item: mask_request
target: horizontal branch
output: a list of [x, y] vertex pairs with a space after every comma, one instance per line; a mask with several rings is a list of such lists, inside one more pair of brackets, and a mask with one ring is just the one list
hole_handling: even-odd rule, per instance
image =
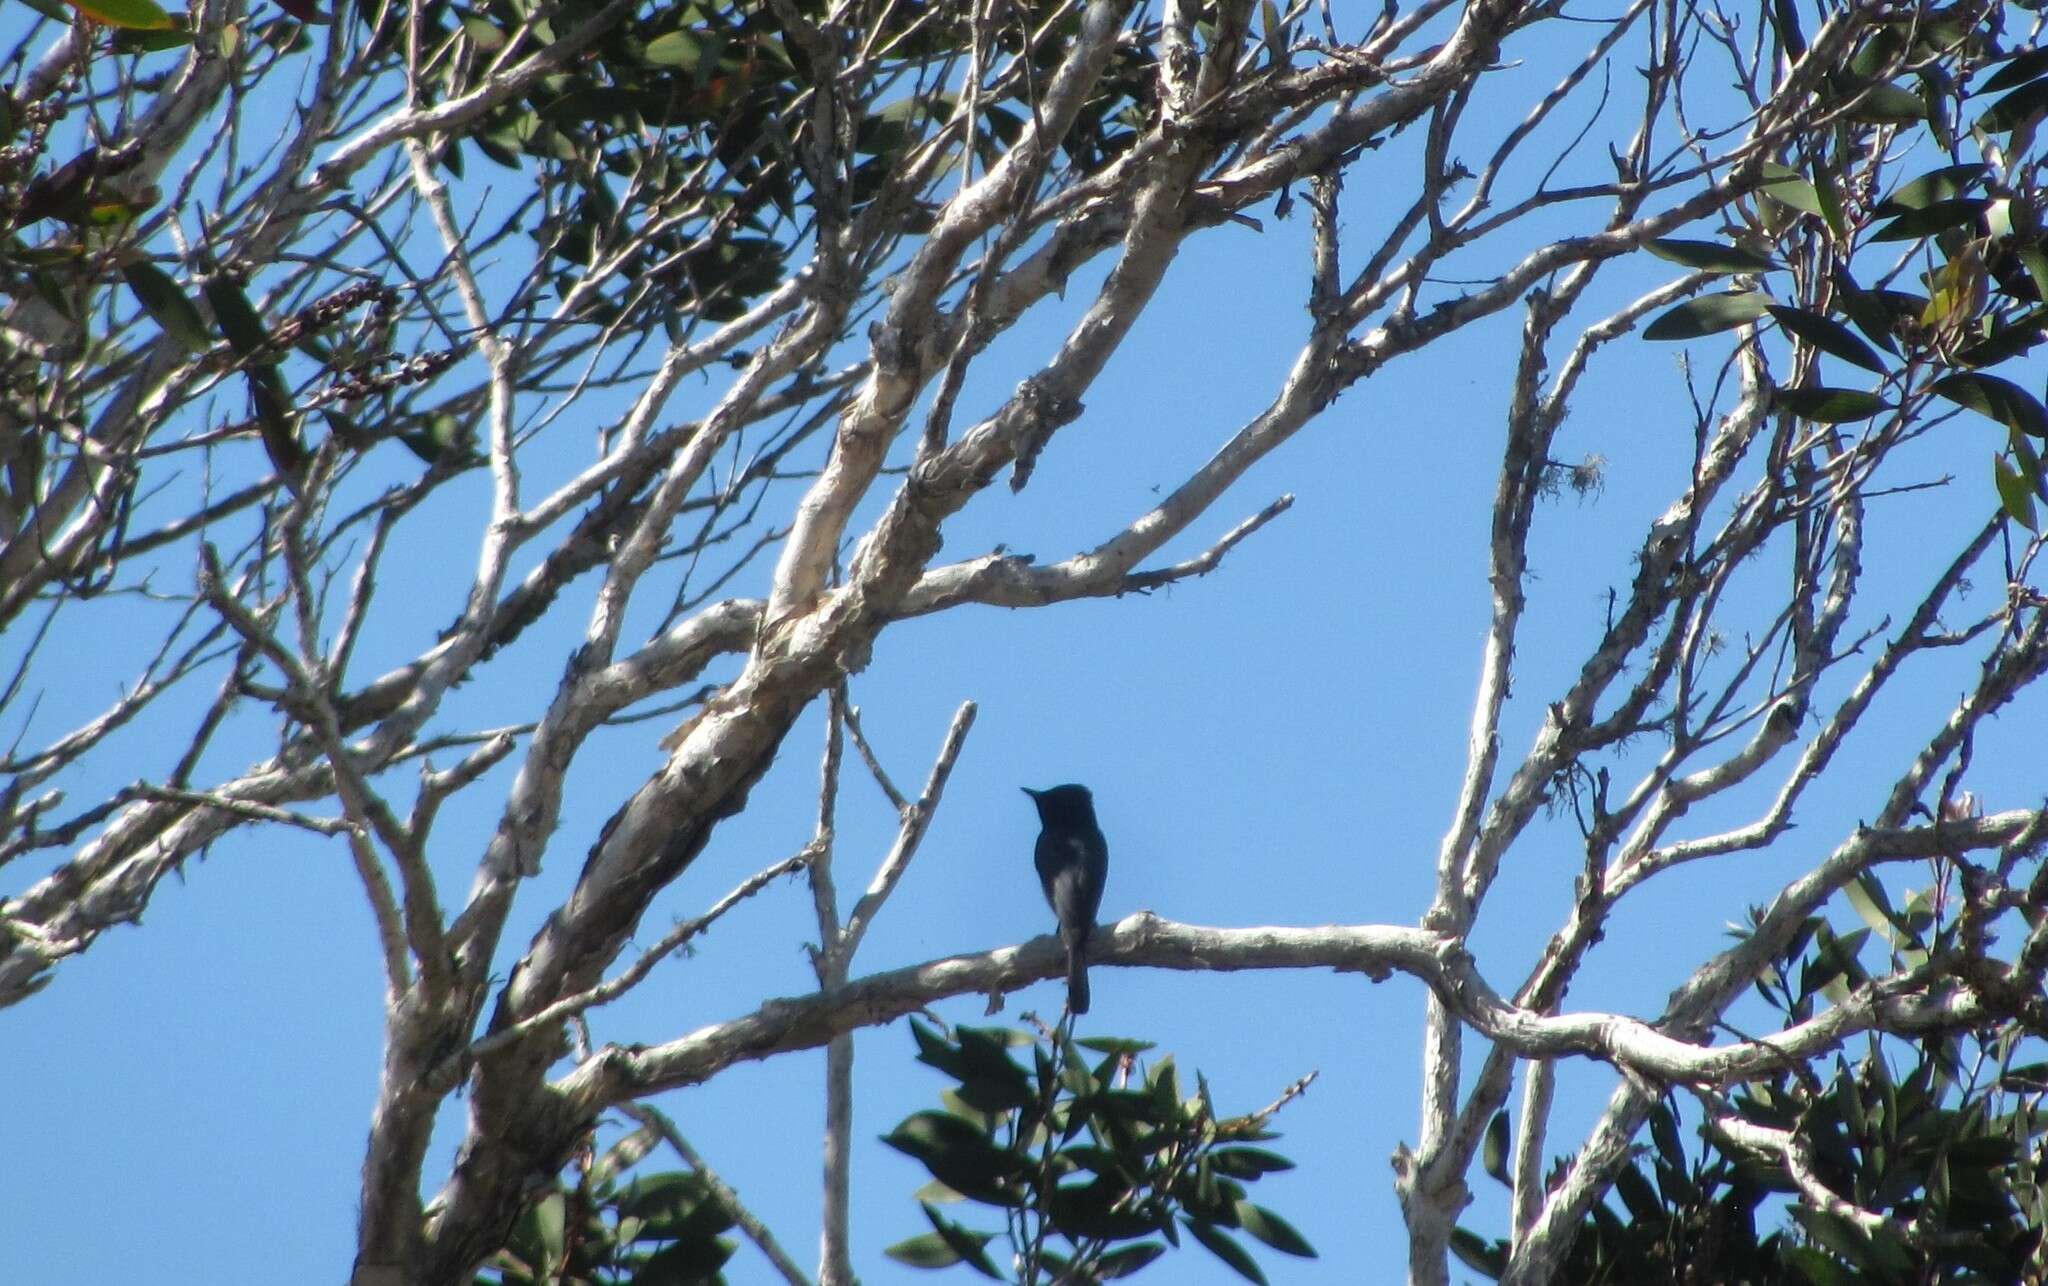
[[[730, 1065], [823, 1045], [844, 1032], [888, 1022], [954, 996], [983, 993], [1000, 996], [1040, 980], [1066, 976], [1065, 952], [1056, 935], [1046, 934], [1019, 945], [941, 959], [857, 979], [840, 988], [766, 1002], [751, 1015], [707, 1027], [662, 1045], [602, 1050], [557, 1085], [562, 1104], [582, 1120], [623, 1099], [703, 1082]], [[1451, 966], [1439, 956], [1459, 954], [1442, 936], [1414, 928], [1376, 925], [1229, 929], [1184, 925], [1139, 911], [1091, 938], [1091, 963], [1197, 970], [1329, 968], [1383, 979], [1398, 971], [1427, 978], [1445, 975]]]
[[[1974, 993], [1913, 991], [1917, 978], [1896, 976], [1865, 988], [1815, 1018], [1759, 1039], [1707, 1046], [1666, 1034], [1656, 1023], [1606, 1012], [1546, 1014], [1515, 1005], [1488, 983], [1458, 937], [1423, 929], [1381, 925], [1227, 928], [1187, 925], [1139, 911], [1091, 939], [1091, 964], [1199, 971], [1326, 968], [1382, 981], [1397, 971], [1418, 978], [1478, 1033], [1527, 1057], [1588, 1056], [1670, 1083], [1726, 1084], [1776, 1072], [1792, 1061], [1809, 1059], [1862, 1032], [1940, 1029], [1985, 1021], [1992, 1007]], [[557, 1085], [562, 1107], [582, 1122], [615, 1102], [702, 1082], [735, 1063], [821, 1046], [840, 1034], [889, 1022], [950, 997], [981, 992], [998, 997], [1036, 981], [1064, 976], [1066, 965], [1062, 944], [1050, 933], [1016, 946], [936, 960], [854, 980], [843, 987], [768, 1001], [751, 1015], [709, 1026], [665, 1044], [602, 1050]], [[2002, 844], [2035, 815], [2019, 811], [1964, 823], [1865, 833], [1860, 838], [1872, 861], [1922, 857]]]

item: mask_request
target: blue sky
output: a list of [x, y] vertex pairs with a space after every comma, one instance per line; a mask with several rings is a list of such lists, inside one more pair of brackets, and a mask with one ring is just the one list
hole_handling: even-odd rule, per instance
[[[960, 701], [981, 709], [930, 835], [857, 959], [856, 974], [1014, 943], [1050, 928], [1028, 857], [1037, 820], [1018, 786], [1087, 782], [1112, 849], [1104, 921], [1142, 910], [1198, 924], [1414, 923], [1429, 901], [1437, 846], [1456, 798], [1486, 615], [1485, 541], [1518, 313], [1479, 324], [1360, 385], [1246, 478], [1158, 562], [1193, 554], [1284, 491], [1295, 507], [1231, 554], [1215, 574], [1148, 596], [1021, 611], [969, 608], [891, 628], [853, 689], [867, 731], [900, 787], [915, 789]], [[0, 1279], [52, 1286], [126, 1279], [163, 1284], [340, 1280], [353, 1252], [358, 1170], [379, 1067], [383, 988], [370, 921], [342, 846], [297, 832], [243, 828], [158, 890], [141, 927], [113, 930], [29, 1002], [0, 1015], [11, 1055], [0, 1066], [10, 1165], [0, 1172]], [[1250, 1111], [1311, 1070], [1321, 1078], [1275, 1122], [1299, 1167], [1256, 1188], [1320, 1249], [1316, 1263], [1261, 1256], [1275, 1282], [1393, 1279], [1406, 1256], [1386, 1158], [1416, 1131], [1423, 988], [1411, 979], [1276, 973], [1222, 975], [1098, 967], [1085, 1033], [1147, 1038], [1208, 1078], [1223, 1111]], [[993, 486], [947, 530], [946, 559], [1003, 545], [1053, 561], [1107, 538], [1171, 488], [1265, 402], [1306, 329], [1306, 210], [1203, 233], [1022, 494]], [[1691, 417], [1673, 345], [1619, 342], [1575, 401], [1558, 454], [1606, 456], [1605, 489], [1545, 505], [1532, 546], [1531, 609], [1503, 743], [1512, 759], [1600, 627], [1607, 589], [1625, 586], [1643, 525], [1672, 499], [1691, 457]], [[1969, 677], [1959, 662], [1888, 694], [1847, 750], [1845, 782], [1814, 796], [1779, 849], [1659, 879], [1619, 915], [1570, 1002], [1649, 1015], [1740, 915], [1876, 808], [1898, 761], [1887, 734], [1924, 738]], [[815, 1256], [823, 1055], [744, 1065], [658, 1103], [804, 1264]], [[808, 989], [812, 909], [803, 885], [784, 881], [729, 916], [686, 958], [591, 1019], [597, 1040], [654, 1043]], [[947, 1280], [891, 1265], [880, 1248], [922, 1230], [916, 1164], [872, 1141], [943, 1088], [900, 1023], [857, 1036], [854, 1258], [865, 1281]], [[810, 838], [822, 731], [816, 711], [790, 735], [775, 770], [643, 922], [642, 943]], [[1874, 580], [1904, 586], [1989, 511], [1992, 426], [1964, 418], [1914, 451], [1926, 477], [1955, 472], [1954, 486], [1885, 500], [1867, 559]], [[433, 608], [390, 615], [357, 664], [365, 677], [431, 643], [470, 573], [485, 480], [470, 475], [409, 523], [383, 592]], [[561, 827], [505, 938], [505, 968], [568, 888], [605, 818], [662, 761], [660, 720], [599, 732], [571, 773]], [[1556, 818], [1516, 848], [1473, 941], [1487, 977], [1509, 991], [1567, 908], [1581, 849], [1569, 818]], [[531, 718], [554, 685], [593, 588], [586, 577], [559, 613], [451, 696], [443, 722], [459, 728]], [[129, 675], [149, 638], [105, 612], [64, 623], [26, 739], [46, 738]], [[1005, 335], [969, 384], [956, 425], [983, 415], [1052, 349], [1097, 280], [1077, 273], [1064, 302]], [[836, 862], [843, 904], [864, 884], [892, 840], [896, 821], [849, 756]], [[430, 856], [450, 900], [464, 889], [517, 757], [450, 806]], [[1989, 729], [1971, 782], [1993, 808], [2035, 802], [2040, 782], [2016, 752], [2038, 698]], [[1399, 145], [1354, 169], [1344, 214], [1361, 247], [1386, 216], [1379, 185], [1406, 178]], [[1605, 1067], [1566, 1064], [1551, 1150], [1571, 1146], [1614, 1083]], [[1058, 1011], [1057, 982], [1020, 992], [994, 1021], [971, 995], [937, 1008], [944, 1020], [978, 1024]], [[75, 801], [164, 766], [147, 724], [126, 736], [140, 762], [66, 780]], [[564, 425], [537, 442], [530, 487], [582, 466], [591, 442]], [[1641, 255], [1599, 293], [1611, 305], [1678, 271]], [[1504, 1190], [1479, 1176], [1467, 1224], [1490, 1236], [1504, 1231]], [[221, 777], [266, 752], [262, 727], [251, 724], [208, 760]], [[1237, 1280], [1193, 1247], [1151, 1276], [1196, 1283]], [[1736, 610], [1756, 620], [1784, 569], [1758, 565]], [[457, 1099], [428, 1166], [429, 1192], [445, 1171], [461, 1126]], [[727, 1274], [736, 1284], [768, 1280], [768, 1268], [743, 1244]], [[0, 873], [0, 894], [18, 891], [48, 866]], [[1498, 92], [1534, 94], [1549, 83], [1535, 69]], [[403, 477], [418, 464], [394, 447], [378, 468]], [[1689, 835], [1738, 814], [1718, 807], [1687, 823]]]

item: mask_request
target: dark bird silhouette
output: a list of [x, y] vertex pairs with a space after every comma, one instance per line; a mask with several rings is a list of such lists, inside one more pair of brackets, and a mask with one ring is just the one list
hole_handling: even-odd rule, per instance
[[1089, 1012], [1090, 994], [1086, 968], [1087, 945], [1100, 906], [1107, 870], [1107, 844], [1097, 825], [1089, 789], [1069, 783], [1044, 790], [1023, 789], [1034, 801], [1043, 826], [1035, 847], [1035, 863], [1045, 896], [1058, 919], [1058, 932], [1068, 956], [1069, 1009], [1076, 1015]]

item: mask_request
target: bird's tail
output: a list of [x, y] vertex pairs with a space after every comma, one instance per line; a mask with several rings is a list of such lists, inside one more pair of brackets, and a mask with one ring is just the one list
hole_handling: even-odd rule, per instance
[[1086, 937], [1067, 940], [1069, 999], [1069, 1010], [1076, 1015], [1087, 1014], [1090, 1006], [1090, 992], [1086, 961]]

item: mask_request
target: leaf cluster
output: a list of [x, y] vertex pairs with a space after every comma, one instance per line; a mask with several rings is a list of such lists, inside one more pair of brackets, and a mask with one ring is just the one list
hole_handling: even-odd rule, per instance
[[[2002, 49], [1996, 10], [1977, 24], [1953, 9], [1933, 18], [1877, 24], [1828, 79], [1828, 93], [1846, 106], [1835, 128], [1803, 138], [1794, 152], [1763, 165], [1757, 186], [1728, 207], [1729, 241], [1671, 238], [1646, 244], [1651, 253], [1701, 273], [1735, 276], [1736, 288], [1686, 301], [1653, 318], [1642, 332], [1650, 340], [1682, 341], [1771, 320], [1795, 347], [1796, 382], [1776, 392], [1774, 408], [1820, 426], [1865, 421], [1909, 422], [1935, 397], [1982, 414], [2006, 428], [2006, 443], [1993, 459], [1993, 481], [2000, 505], [2014, 521], [2036, 530], [2035, 501], [2048, 499], [2039, 439], [2048, 437], [2048, 412], [2033, 393], [1985, 369], [2023, 356], [2048, 338], [2048, 201], [2034, 148], [2036, 127], [2048, 103], [2048, 58], [2039, 48]], [[1948, 161], [1900, 180], [1886, 172], [1887, 158], [1911, 131], [1925, 132]], [[1795, 6], [1780, 3], [1765, 15], [1778, 42], [1795, 58], [1806, 47]], [[1824, 357], [1875, 377], [1864, 388], [1837, 382], [1823, 368]]]
[[[557, 296], [576, 300], [579, 317], [613, 327], [732, 320], [785, 279], [791, 250], [818, 231], [869, 216], [861, 249], [866, 254], [930, 225], [926, 196], [932, 182], [960, 162], [962, 103], [944, 87], [982, 42], [995, 70], [974, 100], [971, 124], [976, 154], [986, 165], [1019, 138], [1079, 16], [1072, 11], [1047, 24], [1020, 8], [977, 34], [970, 8], [946, 3], [891, 4], [854, 34], [828, 24], [822, 2], [777, 8], [763, 0], [695, 0], [677, 5], [647, 5], [606, 29], [586, 52], [465, 128], [441, 161], [460, 176], [466, 148], [516, 172], [539, 167], [547, 208], [526, 223]], [[472, 6], [437, 0], [409, 11], [377, 0], [356, 0], [356, 16], [393, 52], [409, 22], [430, 35], [428, 69], [449, 97], [472, 91], [500, 68], [560, 40], [604, 7], [595, 0], [481, 0]], [[1101, 169], [1135, 142], [1156, 92], [1149, 46], [1128, 42], [1063, 142], [1070, 164], [1081, 174]], [[784, 13], [793, 11], [809, 29], [793, 33]], [[578, 287], [586, 276], [603, 278], [595, 289]]]
[[[2048, 1185], [2043, 1185], [2048, 1063], [2019, 1061], [2032, 1047], [2023, 1029], [2010, 1026], [1990, 1033], [1940, 1033], [1912, 1041], [1875, 1038], [1855, 1061], [1839, 1054], [1828, 1072], [1796, 1064], [1725, 1096], [1702, 1095], [1705, 1118], [1697, 1148], [1687, 1151], [1677, 1106], [1668, 1097], [1653, 1109], [1646, 1124], [1647, 1139], [1579, 1229], [1558, 1279], [1586, 1283], [1752, 1283], [1767, 1286], [2039, 1281], [2048, 1273]], [[1859, 956], [1876, 941], [1909, 966], [1953, 950], [1967, 920], [1943, 917], [1924, 893], [1895, 908], [1874, 877], [1854, 882], [1848, 898], [1867, 925], [1844, 934], [1814, 916], [1757, 983], [1757, 993], [1789, 1022], [1807, 1021], [1823, 1000], [1841, 1001], [1872, 978]], [[1829, 1209], [1795, 1181], [1783, 1153], [1759, 1153], [1741, 1140], [1740, 1126], [1798, 1140], [1814, 1178], [1840, 1203]], [[1506, 1268], [1510, 1245], [1460, 1228], [1452, 1247], [1468, 1266], [1496, 1280]]]
[[[1184, 1099], [1171, 1057], [1137, 1066], [1149, 1043], [1120, 1039], [1073, 1040], [1065, 1029], [1040, 1040], [1010, 1029], [957, 1027], [949, 1034], [912, 1020], [920, 1060], [954, 1081], [941, 1095], [945, 1109], [915, 1112], [883, 1140], [918, 1161], [934, 1176], [920, 1204], [933, 1230], [887, 1248], [897, 1261], [931, 1269], [963, 1262], [995, 1281], [1096, 1283], [1131, 1276], [1189, 1236], [1250, 1282], [1266, 1281], [1240, 1234], [1287, 1254], [1313, 1258], [1312, 1246], [1283, 1218], [1250, 1200], [1247, 1186], [1294, 1163], [1256, 1144], [1278, 1137], [1266, 1127], [1266, 1114], [1219, 1119], [1205, 1082]], [[1007, 1277], [986, 1249], [1000, 1234], [973, 1229], [941, 1213], [938, 1205], [965, 1199], [1001, 1215], [1014, 1256], [1015, 1277]], [[1032, 1048], [1028, 1069], [1009, 1052], [1022, 1044]], [[1083, 1048], [1100, 1056], [1091, 1067]]]
[[526, 1208], [506, 1244], [475, 1279], [476, 1286], [723, 1286], [722, 1268], [737, 1247], [725, 1234], [736, 1222], [733, 1213], [706, 1177], [691, 1170], [648, 1173], [627, 1181], [623, 1173], [653, 1147], [657, 1136], [649, 1126], [628, 1133], [567, 1182], [561, 1182]]

